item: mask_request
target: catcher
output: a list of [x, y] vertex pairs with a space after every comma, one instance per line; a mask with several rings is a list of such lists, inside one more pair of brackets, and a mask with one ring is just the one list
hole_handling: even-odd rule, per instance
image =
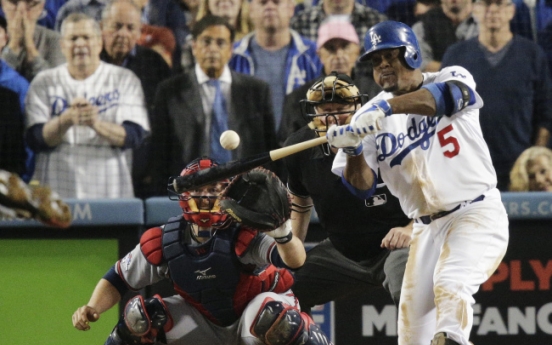
[[29, 186], [20, 178], [16, 174], [0, 169], [0, 219], [4, 218], [35, 219], [42, 223], [51, 227], [62, 228], [66, 228], [70, 226], [71, 222], [71, 214], [69, 206], [59, 198], [60, 197], [47, 186]]
[[[298, 301], [289, 289], [295, 280], [287, 268], [298, 268], [303, 264], [306, 254], [301, 241], [292, 234], [290, 223], [290, 202], [286, 189], [274, 174], [258, 167], [231, 180], [224, 180], [177, 196], [184, 214], [170, 219], [164, 226], [151, 228], [142, 235], [139, 245], [111, 268], [97, 285], [88, 303], [75, 311], [72, 319], [74, 327], [80, 330], [89, 330], [89, 322], [96, 322], [101, 314], [118, 303], [127, 289], [138, 290], [164, 279], [171, 279], [177, 295], [165, 298], [156, 295], [148, 299], [138, 295], [130, 299], [124, 309], [122, 317], [106, 341], [108, 345], [165, 343], [170, 344], [331, 344], [326, 337], [307, 314], [300, 311]], [[183, 171], [181, 177], [217, 165], [210, 158], [205, 157], [192, 161]]]

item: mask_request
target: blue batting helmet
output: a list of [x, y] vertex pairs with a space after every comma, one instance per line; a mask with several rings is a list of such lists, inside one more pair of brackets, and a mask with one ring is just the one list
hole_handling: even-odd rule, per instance
[[385, 21], [375, 25], [369, 29], [366, 35], [364, 44], [365, 52], [360, 58], [360, 62], [369, 59], [370, 54], [380, 50], [404, 47], [405, 49], [404, 58], [409, 67], [415, 69], [421, 66], [422, 59], [419, 45], [416, 36], [410, 27], [404, 23], [393, 21]]

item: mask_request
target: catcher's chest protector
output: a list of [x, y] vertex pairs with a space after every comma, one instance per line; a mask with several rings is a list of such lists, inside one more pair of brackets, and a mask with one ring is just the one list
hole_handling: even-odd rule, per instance
[[187, 227], [187, 223], [181, 216], [171, 218], [164, 228], [163, 239], [163, 253], [168, 265], [171, 278], [177, 291], [209, 319], [219, 325], [224, 326], [232, 324], [238, 317], [234, 310], [233, 296], [239, 281], [243, 265], [239, 262], [233, 246], [233, 239], [238, 229], [233, 227], [219, 231], [216, 236], [206, 243], [199, 246], [189, 246], [185, 244], [183, 232]]

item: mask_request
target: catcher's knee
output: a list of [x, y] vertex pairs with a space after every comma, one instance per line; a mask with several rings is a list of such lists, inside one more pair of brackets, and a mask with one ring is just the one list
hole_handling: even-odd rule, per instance
[[284, 303], [267, 298], [262, 304], [258, 314], [253, 323], [250, 330], [252, 334], [262, 340], [265, 344], [308, 345], [327, 345], [332, 344], [325, 335], [306, 313], [302, 313], [295, 308]]
[[151, 344], [158, 338], [163, 341], [164, 333], [170, 330], [173, 326], [173, 322], [168, 309], [159, 295], [156, 295], [152, 298], [145, 299], [139, 295], [129, 300], [126, 305], [122, 317], [106, 341], [105, 345], [128, 345]]

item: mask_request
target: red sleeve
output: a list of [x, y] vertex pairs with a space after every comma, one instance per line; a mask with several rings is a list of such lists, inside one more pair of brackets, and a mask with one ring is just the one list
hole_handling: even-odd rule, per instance
[[140, 244], [141, 250], [144, 256], [150, 264], [155, 265], [159, 265], [162, 263], [163, 259], [162, 243], [163, 231], [160, 227], [155, 227], [146, 231], [142, 236], [140, 240]]

